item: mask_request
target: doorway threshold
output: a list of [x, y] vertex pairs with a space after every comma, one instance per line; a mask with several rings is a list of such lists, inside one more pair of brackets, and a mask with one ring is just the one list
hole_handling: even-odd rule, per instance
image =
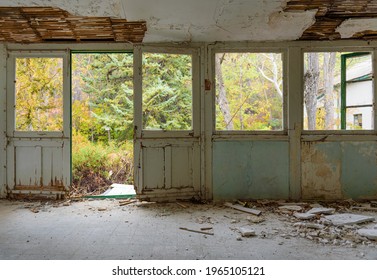
[[132, 198], [136, 197], [136, 193], [133, 185], [119, 184], [113, 183], [108, 190], [99, 195], [89, 195], [84, 197], [86, 198], [103, 199], [110, 198], [117, 199]]

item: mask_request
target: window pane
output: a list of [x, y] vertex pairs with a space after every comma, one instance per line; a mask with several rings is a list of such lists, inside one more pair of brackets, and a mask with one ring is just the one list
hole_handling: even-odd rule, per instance
[[63, 131], [63, 74], [62, 70], [63, 58], [16, 58], [16, 82], [15, 86], [16, 104], [15, 110], [16, 114], [16, 130], [21, 131]]
[[358, 53], [323, 52], [319, 53], [305, 53], [304, 60], [304, 129], [309, 130], [338, 130], [345, 129], [349, 130], [366, 129], [373, 129], [373, 86], [372, 59], [370, 53]]
[[275, 53], [218, 53], [215, 58], [216, 90], [216, 130], [283, 130], [283, 108], [282, 67], [282, 58], [281, 54]]
[[178, 130], [188, 130], [192, 129], [192, 59], [191, 55], [171, 54], [143, 53], [143, 100], [142, 104], [143, 108], [143, 129], [149, 129]]

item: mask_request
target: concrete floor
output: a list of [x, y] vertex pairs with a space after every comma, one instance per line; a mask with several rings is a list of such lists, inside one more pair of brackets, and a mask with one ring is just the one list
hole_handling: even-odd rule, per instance
[[[67, 207], [62, 204], [0, 200], [0, 259], [35, 259], [39, 260], [48, 259], [76, 260], [89, 259], [111, 260], [146, 259], [174, 259], [178, 260], [185, 259], [283, 259], [287, 260], [304, 259], [322, 260], [333, 259], [377, 259], [376, 241], [360, 241], [344, 245], [322, 244], [295, 234], [294, 220], [289, 216], [263, 210], [262, 218], [266, 220], [259, 223], [250, 223], [248, 214], [219, 205], [185, 203], [186, 209], [177, 203], [161, 204], [152, 204], [140, 206], [134, 205], [119, 206], [119, 200], [97, 200], [73, 202]], [[256, 236], [241, 239], [237, 228], [247, 225], [255, 229]], [[180, 227], [199, 230], [205, 227], [212, 227], [213, 236], [181, 230]]]

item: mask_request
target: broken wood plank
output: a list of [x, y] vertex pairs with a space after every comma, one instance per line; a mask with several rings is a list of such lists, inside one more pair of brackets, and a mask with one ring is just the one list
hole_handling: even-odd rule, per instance
[[377, 212], [377, 208], [375, 207], [357, 207], [355, 206], [350, 209], [354, 210], [365, 211], [370, 211]]
[[181, 203], [177, 202], [175, 203], [183, 208], [187, 208], [187, 206]]
[[199, 229], [203, 231], [209, 230], [212, 230], [214, 228], [212, 227], [204, 227], [202, 228]]
[[121, 202], [120, 201], [119, 206], [123, 206], [131, 204], [136, 202], [138, 200], [131, 200], [129, 201]]
[[214, 233], [202, 231], [190, 229], [183, 227], [179, 227], [179, 229], [192, 232], [199, 233], [207, 235], [214, 235]]
[[258, 210], [250, 208], [245, 207], [238, 205], [234, 205], [228, 202], [227, 201], [224, 205], [231, 208], [244, 212], [258, 216], [262, 213], [260, 210]]
[[377, 201], [370, 201], [370, 206], [373, 207], [377, 207]]
[[305, 202], [304, 202], [279, 202], [278, 205], [281, 206], [293, 206], [291, 205], [305, 206], [309, 204]]

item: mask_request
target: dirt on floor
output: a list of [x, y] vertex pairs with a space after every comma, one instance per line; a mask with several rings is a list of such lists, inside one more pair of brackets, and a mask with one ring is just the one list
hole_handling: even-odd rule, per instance
[[[235, 201], [231, 203], [209, 203], [181, 201], [173, 203], [159, 203], [140, 201], [134, 198], [119, 200], [114, 200], [106, 206], [94, 207], [88, 210], [101, 212], [110, 211], [115, 207], [127, 210], [139, 207], [152, 211], [156, 217], [161, 217], [173, 215], [179, 212], [193, 212], [193, 208], [199, 208], [203, 210], [203, 215], [196, 215], [191, 217], [193, 222], [199, 225], [198, 227], [179, 227], [180, 230], [206, 235], [212, 235], [216, 233], [213, 225], [219, 222], [217, 217], [206, 214], [210, 208], [228, 209], [232, 214], [221, 217], [237, 235], [237, 240], [254, 237], [265, 238], [279, 237], [283, 239], [305, 239], [318, 244], [355, 248], [360, 245], [372, 247], [377, 247], [377, 202], [373, 201], [365, 202], [358, 202], [351, 200], [328, 202], [301, 202], [295, 203], [282, 201], [260, 200], [251, 202]], [[49, 211], [53, 208], [70, 206], [78, 201], [93, 201], [93, 199], [74, 198], [63, 201], [38, 201], [24, 202], [23, 207], [28, 209], [34, 213]], [[285, 226], [274, 227], [274, 220], [281, 222]], [[284, 240], [279, 242], [283, 244]]]

